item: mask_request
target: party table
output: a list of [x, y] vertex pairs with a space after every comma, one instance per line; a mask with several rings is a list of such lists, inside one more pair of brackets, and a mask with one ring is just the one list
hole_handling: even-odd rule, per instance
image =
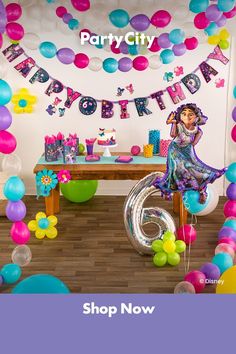
[[[139, 180], [151, 173], [159, 171], [164, 173], [166, 170], [166, 157], [154, 156], [150, 158], [146, 158], [143, 156], [133, 156], [133, 161], [129, 163], [117, 163], [115, 161], [118, 156], [130, 155], [126, 152], [114, 152], [111, 157], [107, 157], [101, 156], [99, 161], [93, 162], [89, 162], [85, 161], [85, 156], [78, 156], [75, 164], [64, 164], [62, 159], [54, 162], [46, 162], [44, 156], [44, 155], [40, 158], [33, 171], [36, 174], [44, 169], [53, 170], [56, 174], [62, 170], [67, 170], [71, 173], [72, 180]], [[51, 191], [50, 196], [45, 197], [46, 211], [46, 215], [53, 215], [60, 212], [60, 185], [58, 184], [56, 188]], [[181, 193], [174, 193], [173, 202], [173, 208], [174, 212], [179, 214], [179, 224], [182, 225], [187, 223], [187, 212], [183, 204]], [[100, 155], [103, 153], [97, 153]]]

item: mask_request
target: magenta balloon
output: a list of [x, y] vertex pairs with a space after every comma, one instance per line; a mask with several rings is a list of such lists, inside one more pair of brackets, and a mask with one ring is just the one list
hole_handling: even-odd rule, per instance
[[229, 19], [234, 17], [235, 15], [236, 17], [236, 5], [232, 10], [228, 12], [224, 12], [224, 16]]
[[142, 14], [139, 14], [135, 16], [130, 20], [130, 24], [136, 31], [140, 31], [140, 32], [144, 31], [148, 29], [150, 25], [150, 21], [148, 17], [146, 15]]
[[180, 56], [184, 55], [187, 50], [186, 45], [184, 43], [180, 43], [182, 44], [174, 45], [172, 49], [175, 55], [176, 56]]
[[19, 200], [20, 201], [14, 202], [9, 201], [6, 208], [6, 215], [7, 217], [10, 221], [15, 222], [20, 221], [24, 219], [26, 215], [26, 207], [23, 201]]
[[218, 19], [220, 20], [216, 21], [216, 23], [218, 27], [222, 27], [225, 26], [225, 25], [227, 21], [226, 17], [223, 15]]
[[232, 112], [232, 117], [235, 122], [236, 122], [236, 106], [235, 106]]
[[222, 15], [223, 13], [224, 12], [220, 11], [217, 5], [213, 4], [214, 5], [210, 5], [206, 10], [206, 18], [211, 21], [218, 21]]
[[79, 11], [83, 12], [89, 10], [90, 8], [90, 1], [88, 0], [71, 0], [71, 2], [74, 8]]
[[0, 34], [0, 50], [2, 48], [3, 42], [3, 38], [1, 32]]
[[11, 40], [19, 41], [20, 40], [24, 37], [24, 28], [18, 23], [15, 22], [11, 22], [6, 25], [6, 32], [8, 36]]
[[231, 132], [231, 136], [233, 141], [236, 142], [236, 125], [235, 125], [232, 130]]
[[124, 41], [122, 41], [119, 47], [121, 53], [124, 54], [129, 54], [129, 49], [128, 44]]
[[57, 53], [57, 57], [60, 62], [64, 64], [69, 64], [73, 63], [75, 58], [75, 54], [73, 50], [69, 48], [60, 48]]
[[3, 131], [5, 130], [1, 131], [0, 132], [0, 152], [4, 154], [10, 154], [14, 152], [16, 148], [17, 144], [15, 137], [10, 133], [7, 131]]
[[22, 14], [22, 10], [20, 5], [16, 3], [11, 3], [6, 6], [6, 13], [8, 22], [10, 22], [18, 20], [20, 18]]
[[164, 33], [159, 36], [157, 42], [158, 40], [158, 45], [162, 48], [169, 48], [171, 45], [171, 43], [169, 39], [169, 35], [168, 33]]
[[232, 200], [229, 200], [225, 203], [224, 208], [224, 214], [226, 218], [231, 217], [236, 217], [236, 201]]
[[198, 13], [195, 17], [194, 20], [194, 24], [196, 28], [201, 29], [205, 29], [210, 23], [210, 22], [206, 17], [205, 13], [203, 11], [202, 13]]
[[13, 224], [10, 232], [12, 240], [17, 244], [22, 245], [20, 244], [25, 244], [29, 241], [30, 237], [30, 232], [27, 226], [24, 222], [20, 221], [18, 221]]
[[121, 58], [118, 62], [118, 69], [122, 72], [127, 72], [131, 70], [133, 66], [133, 62], [132, 59], [131, 59], [127, 57], [125, 57]]
[[12, 118], [11, 114], [8, 109], [4, 106], [0, 106], [0, 131], [8, 129], [11, 125], [12, 123]]
[[149, 63], [149, 62], [147, 58], [143, 56], [140, 56], [136, 57], [133, 61], [133, 68], [138, 71], [142, 71], [146, 69], [147, 67], [148, 69]]
[[154, 25], [156, 27], [162, 28], [167, 26], [170, 22], [172, 17], [171, 17], [170, 13], [164, 10], [159, 10], [152, 16], [151, 21], [152, 25]]

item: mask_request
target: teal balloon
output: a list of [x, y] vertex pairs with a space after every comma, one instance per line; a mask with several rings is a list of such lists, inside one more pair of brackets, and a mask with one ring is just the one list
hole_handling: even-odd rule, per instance
[[115, 27], [120, 28], [126, 27], [129, 23], [130, 18], [128, 12], [122, 9], [118, 9], [113, 11], [109, 14], [109, 18], [111, 22]]
[[3, 192], [4, 192], [5, 197], [9, 200], [13, 202], [17, 202], [22, 199], [25, 194], [25, 186], [23, 182], [20, 178], [16, 176], [11, 176], [7, 181], [4, 186]]
[[236, 100], [236, 87], [235, 85], [233, 92], [234, 97]]
[[39, 50], [42, 55], [47, 58], [51, 58], [55, 57], [56, 53], [57, 53], [57, 49], [54, 43], [50, 42], [42, 42], [39, 47]]
[[189, 6], [190, 11], [191, 11], [195, 13], [205, 12], [210, 3], [210, 1], [208, 0], [191, 0]]
[[128, 50], [130, 55], [137, 55], [138, 53], [138, 46], [134, 44], [132, 45], [130, 45], [128, 46]]
[[234, 8], [235, 4], [235, 0], [218, 0], [218, 4], [217, 5], [220, 11], [227, 12], [231, 11]]
[[49, 227], [49, 223], [50, 224], [48, 219], [47, 218], [43, 218], [39, 220], [38, 223], [39, 228], [43, 229], [47, 229]]
[[72, 202], [76, 203], [80, 203], [85, 202], [91, 199], [95, 194], [97, 190], [98, 185], [98, 181], [94, 180], [73, 180], [68, 183], [64, 184], [60, 184], [60, 188], [63, 195], [66, 199]]
[[184, 197], [183, 200], [185, 207], [189, 212], [189, 213], [194, 214], [198, 213], [202, 211], [206, 208], [209, 203], [210, 199], [210, 193], [207, 193], [207, 198], [205, 203], [203, 204], [202, 204], [199, 202], [200, 194], [198, 191], [193, 190], [189, 190], [184, 193]]
[[231, 256], [227, 253], [219, 253], [215, 255], [212, 260], [212, 263], [218, 266], [220, 270], [221, 274], [225, 272], [225, 271], [233, 266], [233, 260]]
[[213, 35], [217, 33], [215, 32], [217, 32], [219, 28], [216, 23], [212, 22], [205, 30], [205, 32], [208, 36], [212, 36]]
[[163, 64], [168, 64], [174, 61], [175, 57], [175, 56], [172, 50], [168, 49], [166, 49], [162, 51], [160, 55], [161, 61], [162, 59]]
[[21, 276], [22, 272], [20, 267], [16, 264], [10, 263], [12, 264], [8, 264], [4, 265], [0, 272], [0, 274], [3, 278], [4, 279], [4, 283], [9, 284], [13, 284], [19, 280]]
[[103, 61], [103, 67], [104, 71], [106, 71], [108, 73], [113, 73], [117, 71], [118, 67], [118, 61], [116, 59], [112, 58], [108, 58]]
[[99, 49], [102, 49], [104, 47], [102, 43], [101, 45], [101, 37], [99, 37], [99, 44], [96, 44], [95, 47]]
[[66, 285], [59, 279], [51, 275], [45, 274], [38, 274], [29, 277], [23, 280], [16, 285], [12, 291], [13, 294], [66, 294], [70, 293], [70, 291]]
[[0, 106], [3, 106], [9, 103], [12, 97], [12, 91], [10, 87], [6, 81], [2, 80], [0, 80]]
[[21, 99], [21, 101], [20, 99], [18, 103], [21, 108], [23, 108], [27, 106], [27, 101], [25, 99]]
[[227, 219], [223, 225], [224, 227], [228, 227], [231, 228], [236, 231], [236, 220], [233, 219], [229, 219], [228, 221]]
[[175, 29], [171, 31], [169, 35], [169, 40], [174, 44], [179, 44], [183, 43], [185, 36], [185, 34], [183, 30], [179, 29]]
[[225, 174], [227, 180], [232, 183], [236, 183], [236, 162], [235, 162], [231, 164], [228, 168]]
[[78, 29], [79, 27], [79, 21], [77, 19], [71, 18], [73, 19], [69, 20], [68, 25], [68, 27], [72, 30]]

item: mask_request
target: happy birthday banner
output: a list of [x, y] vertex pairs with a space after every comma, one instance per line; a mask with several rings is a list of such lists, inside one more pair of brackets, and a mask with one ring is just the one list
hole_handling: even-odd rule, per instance
[[[24, 78], [28, 77], [31, 72], [35, 67], [37, 70], [29, 80], [32, 85], [36, 82], [43, 83], [50, 81], [50, 83], [45, 92], [46, 96], [51, 96], [51, 94], [55, 94], [58, 96], [64, 89], [68, 94], [63, 106], [58, 109], [60, 117], [64, 115], [66, 109], [70, 109], [73, 103], [80, 97], [79, 109], [82, 114], [87, 116], [92, 114], [97, 110], [98, 102], [101, 103], [101, 118], [112, 118], [114, 114], [114, 104], [118, 104], [120, 107], [120, 118], [125, 119], [130, 118], [130, 114], [128, 112], [128, 103], [134, 103], [136, 107], [139, 116], [149, 115], [153, 113], [148, 108], [149, 99], [155, 99], [161, 111], [166, 109], [164, 99], [164, 95], [167, 93], [175, 105], [186, 99], [186, 97], [181, 85], [184, 85], [187, 90], [192, 94], [194, 94], [201, 88], [201, 81], [199, 77], [196, 73], [200, 70], [207, 84], [211, 81], [211, 76], [215, 76], [219, 73], [207, 62], [211, 59], [219, 61], [225, 65], [229, 62], [229, 59], [224, 56], [219, 46], [216, 47], [213, 52], [209, 54], [208, 58], [204, 61], [191, 73], [185, 76], [178, 82], [170, 86], [163, 90], [160, 90], [144, 97], [140, 97], [129, 100], [122, 100], [114, 101], [103, 99], [102, 100], [87, 96], [66, 86], [60, 81], [50, 76], [47, 71], [37, 65], [34, 59], [26, 54], [23, 48], [18, 45], [20, 44], [12, 44], [4, 50], [2, 52], [8, 61], [11, 62], [22, 56], [27, 57], [14, 67]], [[56, 106], [63, 101], [57, 96], [54, 101], [46, 110], [51, 116], [57, 111]]]

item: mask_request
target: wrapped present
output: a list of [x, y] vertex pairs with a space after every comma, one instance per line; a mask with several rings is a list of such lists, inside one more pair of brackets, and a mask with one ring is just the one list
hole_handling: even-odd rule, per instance
[[46, 136], [45, 139], [45, 159], [47, 162], [51, 162], [59, 160], [58, 159], [58, 154], [56, 140], [54, 136], [52, 137]]
[[76, 163], [76, 155], [78, 148], [76, 140], [72, 139], [70, 139], [63, 142], [63, 158], [64, 164], [71, 164]]
[[153, 157], [153, 148], [154, 148], [153, 144], [146, 144], [148, 145], [144, 145], [143, 148], [143, 153], [145, 158], [148, 158]]
[[64, 136], [63, 134], [59, 132], [56, 137], [57, 150], [58, 154], [58, 159], [64, 158], [63, 157], [63, 146]]
[[160, 150], [160, 131], [158, 130], [150, 130], [149, 133], [149, 138], [148, 143], [153, 145], [153, 154], [159, 154]]
[[169, 156], [168, 155], [168, 150], [169, 146], [172, 141], [173, 140], [167, 140], [161, 139], [160, 144], [160, 156], [165, 157]]
[[69, 139], [76, 140], [76, 145], [77, 149], [76, 156], [79, 156], [79, 138], [76, 133], [74, 134], [69, 134]]

